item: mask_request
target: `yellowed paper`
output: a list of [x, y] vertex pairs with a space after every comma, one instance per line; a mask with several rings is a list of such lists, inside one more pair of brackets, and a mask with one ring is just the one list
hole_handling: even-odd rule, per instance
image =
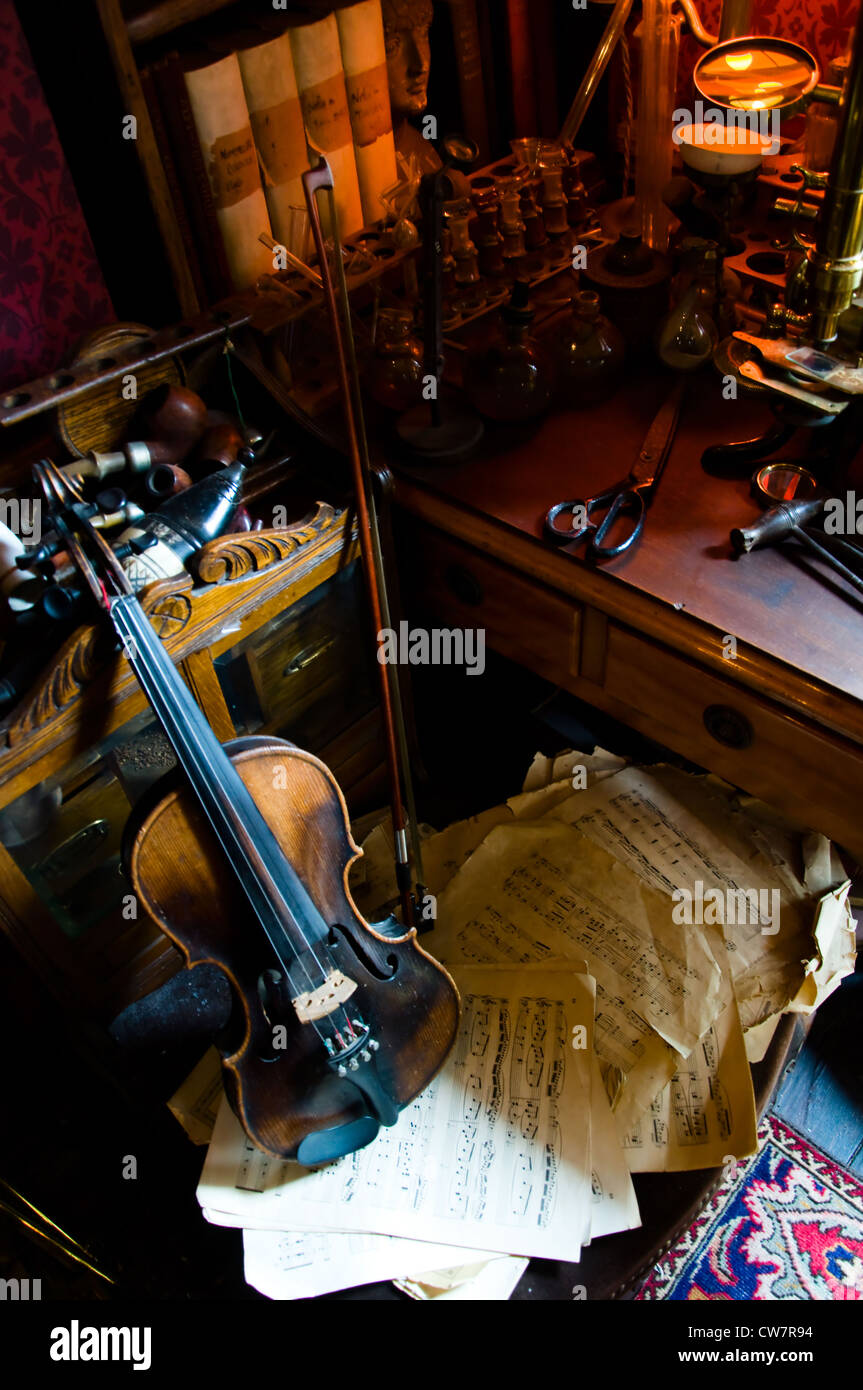
[[816, 952], [806, 963], [804, 982], [789, 1007], [788, 1012], [811, 1013], [838, 987], [842, 980], [853, 971], [856, 958], [855, 922], [848, 902], [851, 881], [847, 880], [835, 890], [825, 894], [818, 905], [814, 933]]
[[653, 891], [610, 854], [570, 827], [547, 820], [495, 827], [450, 884], [438, 902], [438, 922], [429, 947], [443, 961], [529, 962], [557, 957], [584, 957], [597, 983], [596, 1046], [610, 1100], [626, 1124], [633, 1122], [673, 1073], [680, 1055], [688, 1055], [721, 1009], [719, 969], [702, 937], [673, 923], [668, 898]]
[[418, 1301], [503, 1301], [508, 1300], [528, 1266], [529, 1261], [523, 1258], [503, 1256], [481, 1265], [470, 1265], [393, 1281], [397, 1287]]
[[591, 1158], [592, 1174], [591, 1239], [640, 1227], [641, 1221], [635, 1192], [621, 1144], [617, 1125], [602, 1083], [598, 1058], [594, 1050], [592, 1061], [591, 1120]]
[[[626, 863], [647, 883], [667, 894], [688, 890], [695, 901], [699, 883], [703, 894], [755, 894], [759, 904], [778, 907], [778, 932], [768, 913], [755, 912], [756, 920], [725, 922], [725, 936], [732, 963], [735, 992], [744, 1029], [762, 1022], [786, 1007], [804, 982], [805, 963], [812, 955], [812, 923], [813, 907], [788, 863], [778, 864], [752, 836], [746, 820], [732, 812], [716, 790], [704, 785], [707, 779], [690, 778], [671, 769], [649, 770], [630, 767], [554, 808], [550, 817], [574, 826]], [[700, 816], [691, 811], [689, 801], [697, 802]], [[746, 856], [745, 860], [729, 846], [735, 844]]]
[[603, 749], [597, 747], [593, 753], [585, 753], [578, 750], [570, 750], [552, 758], [537, 752], [521, 786], [524, 793], [545, 788], [566, 779], [572, 784], [575, 777], [580, 781], [583, 775], [576, 773], [576, 769], [583, 767], [587, 785], [622, 770], [626, 765], [626, 760]]
[[623, 1134], [627, 1161], [632, 1172], [680, 1171], [721, 1166], [728, 1157], [741, 1158], [755, 1152], [757, 1145], [757, 1121], [753, 1088], [738, 1011], [734, 997], [729, 958], [723, 948], [724, 941], [721, 927], [692, 928], [705, 932], [713, 955], [721, 963], [723, 1008], [713, 1024], [636, 1125]]
[[762, 1061], [766, 1055], [782, 1016], [781, 1014], [774, 1014], [762, 1024], [755, 1025], [744, 1032], [744, 1040], [747, 1058], [750, 1064], [756, 1064]]
[[221, 1058], [216, 1049], [211, 1046], [167, 1103], [169, 1108], [195, 1145], [204, 1145], [210, 1142], [223, 1092]]

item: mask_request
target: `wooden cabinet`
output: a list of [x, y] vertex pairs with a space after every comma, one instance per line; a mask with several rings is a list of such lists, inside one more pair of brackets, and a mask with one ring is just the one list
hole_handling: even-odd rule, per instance
[[[46, 983], [105, 1019], [167, 979], [181, 964], [173, 948], [138, 910], [122, 865], [122, 839], [129, 812], [145, 790], [174, 765], [173, 754], [122, 657], [98, 648], [95, 629], [81, 628], [52, 661], [31, 694], [7, 721], [0, 756], [0, 924]], [[220, 739], [256, 732], [273, 733], [316, 751], [331, 766], [350, 803], [364, 809], [384, 795], [376, 702], [359, 568], [345, 513], [321, 504], [313, 518], [281, 530], [227, 536], [205, 548], [200, 569], [213, 581], [193, 588], [190, 580], [166, 580], [145, 590], [141, 600]]]
[[[485, 628], [487, 645], [651, 738], [773, 804], [798, 823], [826, 833], [863, 858], [863, 825], [859, 813], [860, 788], [863, 784], [863, 742], [835, 726], [852, 728], [859, 713], [856, 701], [838, 702], [835, 696], [821, 705], [810, 682], [751, 651], [738, 661], [715, 659], [719, 644], [711, 634], [692, 628], [686, 650], [674, 650], [656, 634], [623, 622], [619, 589], [607, 581], [607, 606], [597, 571], [589, 571], [592, 602], [558, 588], [526, 570], [530, 551], [522, 555], [508, 538], [485, 531], [483, 550], [413, 517], [402, 516], [405, 555], [410, 557], [413, 602], [440, 622], [467, 628]], [[568, 568], [545, 567], [546, 577], [558, 572], [577, 587], [584, 571], [571, 563]], [[446, 518], [439, 507], [439, 517], [467, 530], [474, 522], [463, 514]], [[518, 567], [499, 558], [507, 551], [518, 554]], [[636, 618], [637, 604], [628, 605]]]

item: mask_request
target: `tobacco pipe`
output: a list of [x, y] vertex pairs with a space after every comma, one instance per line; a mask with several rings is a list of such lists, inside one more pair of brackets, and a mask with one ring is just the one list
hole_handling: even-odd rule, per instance
[[[129, 438], [147, 440], [151, 455], [150, 462], [175, 464], [182, 461], [200, 441], [206, 429], [207, 407], [202, 398], [188, 388], [166, 383], [149, 392], [136, 412], [129, 429]], [[160, 446], [154, 453], [153, 444]]]
[[175, 465], [166, 463], [159, 463], [149, 469], [144, 480], [144, 489], [149, 497], [160, 501], [184, 491], [192, 486], [192, 480], [189, 474], [183, 469]]
[[240, 450], [246, 446], [247, 441], [235, 424], [229, 422], [212, 425], [207, 428], [195, 451], [194, 461], [197, 466], [212, 464], [214, 468], [226, 467], [236, 461]]

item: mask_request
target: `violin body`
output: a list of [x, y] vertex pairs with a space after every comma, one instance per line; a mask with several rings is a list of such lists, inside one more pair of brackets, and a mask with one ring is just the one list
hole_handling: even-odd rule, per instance
[[[234, 1010], [219, 1044], [228, 1100], [251, 1140], [269, 1154], [308, 1163], [326, 1161], [368, 1143], [379, 1128], [349, 1070], [343, 1077], [331, 1067], [312, 1022], [301, 1020], [279, 960], [258, 927], [238, 879], [190, 787], [172, 775], [173, 787], [158, 785], [140, 807], [128, 829], [127, 865], [139, 903], [182, 953], [189, 968], [208, 961], [223, 970], [232, 987]], [[373, 1064], [381, 1089], [399, 1111], [425, 1087], [441, 1066], [455, 1039], [459, 1017], [458, 993], [448, 973], [394, 920], [371, 927], [357, 912], [348, 887], [348, 868], [361, 852], [352, 840], [344, 798], [330, 770], [314, 756], [271, 736], [256, 736], [231, 741], [223, 749], [330, 929], [327, 952], [339, 975], [355, 987], [343, 1008], [361, 1015], [375, 1039]]]

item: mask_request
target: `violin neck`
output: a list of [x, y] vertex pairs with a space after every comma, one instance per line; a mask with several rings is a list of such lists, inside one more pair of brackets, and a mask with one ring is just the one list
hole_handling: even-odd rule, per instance
[[242, 887], [285, 969], [311, 946], [328, 938], [328, 927], [306, 889], [282, 851], [259, 808], [182, 680], [135, 595], [126, 595], [113, 602], [109, 613], [130, 665]]

